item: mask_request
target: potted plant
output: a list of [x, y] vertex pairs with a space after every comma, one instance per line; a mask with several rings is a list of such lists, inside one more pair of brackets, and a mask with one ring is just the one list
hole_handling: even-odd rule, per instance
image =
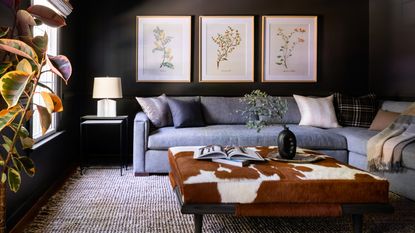
[[[243, 115], [245, 115], [247, 119], [246, 126], [252, 129], [256, 129], [258, 133], [268, 124], [266, 118], [273, 119], [271, 118], [276, 118], [281, 120], [287, 111], [287, 101], [279, 97], [270, 96], [266, 93], [259, 90], [255, 90], [240, 99], [241, 102], [245, 103], [245, 109], [241, 111]], [[283, 130], [278, 134], [277, 141], [279, 156], [286, 159], [291, 159], [295, 156], [296, 152], [296, 139], [294, 133], [288, 129], [287, 125], [283, 125]]]
[[[72, 68], [69, 60], [64, 55], [52, 56], [47, 54], [48, 35], [32, 36], [32, 27], [43, 23], [53, 27], [61, 27], [66, 25], [64, 18], [50, 8], [40, 5], [33, 5], [25, 9], [20, 9], [20, 0], [2, 0], [0, 4], [4, 4], [13, 14], [13, 27], [0, 27], [0, 94], [5, 103], [1, 104], [0, 117], [0, 131], [1, 135], [0, 156], [0, 232], [5, 232], [6, 210], [6, 185], [15, 193], [19, 190], [21, 182], [21, 176], [23, 172], [30, 176], [34, 176], [36, 170], [32, 159], [26, 156], [25, 150], [30, 149], [35, 142], [30, 136], [29, 130], [25, 128], [34, 111], [38, 111], [43, 135], [51, 125], [51, 114], [63, 111], [62, 101], [52, 90], [39, 81], [41, 75], [46, 72], [52, 72], [61, 78], [67, 83], [72, 73]], [[33, 104], [32, 100], [38, 86], [48, 89], [39, 93], [43, 98], [45, 106]]]
[[239, 100], [245, 104], [245, 108], [240, 111], [247, 119], [246, 126], [251, 129], [256, 129], [258, 133], [265, 127], [267, 126], [266, 118], [273, 118], [282, 119], [287, 110], [287, 101], [279, 97], [269, 96], [267, 93], [260, 90], [253, 90], [250, 94], [246, 94]]

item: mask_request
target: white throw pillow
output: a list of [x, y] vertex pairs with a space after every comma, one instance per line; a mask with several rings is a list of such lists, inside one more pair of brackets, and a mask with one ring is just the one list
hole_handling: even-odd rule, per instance
[[324, 128], [335, 128], [340, 127], [337, 120], [333, 104], [333, 95], [327, 97], [319, 98], [314, 98], [297, 95], [293, 95], [298, 105], [301, 116], [301, 120], [299, 124], [300, 125], [312, 126]]

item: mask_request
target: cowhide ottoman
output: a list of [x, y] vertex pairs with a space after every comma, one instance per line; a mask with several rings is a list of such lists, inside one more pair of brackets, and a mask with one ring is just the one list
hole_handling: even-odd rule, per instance
[[[313, 163], [300, 164], [271, 161], [252, 164], [246, 167], [239, 167], [207, 161], [193, 160], [193, 153], [200, 147], [171, 147], [169, 151], [169, 161], [171, 166], [170, 179], [173, 188], [178, 197], [182, 214], [194, 214], [195, 232], [202, 232], [203, 214], [232, 214], [238, 216], [337, 216], [348, 215], [352, 216], [354, 232], [362, 232], [363, 214], [371, 212], [393, 212], [393, 208], [388, 203], [388, 196], [389, 182], [384, 179], [341, 163], [328, 156], [323, 160]], [[255, 147], [263, 157], [267, 157], [268, 153], [277, 151], [277, 147]], [[307, 151], [311, 153], [318, 153], [311, 151]]]

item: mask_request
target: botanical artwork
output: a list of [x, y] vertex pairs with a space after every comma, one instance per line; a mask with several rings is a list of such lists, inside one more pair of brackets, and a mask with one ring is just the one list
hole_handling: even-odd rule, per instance
[[263, 19], [263, 50], [262, 81], [267, 82], [316, 82], [316, 76], [317, 32], [317, 17], [311, 16], [265, 16]]
[[173, 58], [172, 51], [172, 49], [168, 47], [168, 45], [174, 37], [168, 36], [166, 35], [165, 31], [156, 26], [157, 27], [153, 30], [154, 34], [154, 39], [155, 39], [154, 43], [154, 47], [152, 51], [154, 53], [159, 51], [162, 55], [160, 66], [160, 69], [164, 67], [171, 69], [174, 69], [174, 66], [172, 62]]
[[278, 55], [275, 63], [280, 66], [284, 66], [285, 69], [288, 69], [288, 62], [289, 58], [293, 56], [294, 50], [297, 44], [300, 44], [305, 42], [303, 35], [306, 31], [307, 30], [301, 27], [299, 27], [289, 31], [285, 32], [283, 28], [278, 28], [277, 31], [276, 36], [281, 39], [282, 43], [278, 51], [279, 55]]
[[228, 55], [234, 51], [236, 47], [240, 45], [241, 41], [241, 37], [239, 32], [237, 29], [233, 29], [230, 25], [228, 27], [222, 35], [218, 33], [216, 37], [212, 37], [212, 40], [218, 45], [217, 54], [217, 59], [216, 64], [218, 70], [221, 62], [224, 61], [228, 61]]
[[200, 76], [199, 78], [201, 82], [251, 82], [253, 79], [253, 18], [249, 16], [237, 17], [202, 16], [200, 19]]
[[137, 16], [137, 82], [190, 82], [190, 53], [191, 45], [190, 36], [191, 26], [191, 18], [187, 16]]

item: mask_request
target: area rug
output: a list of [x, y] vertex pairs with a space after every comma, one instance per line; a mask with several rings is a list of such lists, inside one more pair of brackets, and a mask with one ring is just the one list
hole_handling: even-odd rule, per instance
[[[32, 223], [24, 231], [28, 233], [49, 232], [109, 232], [113, 233], [136, 232], [193, 232], [193, 218], [189, 215], [182, 215], [175, 196], [171, 189], [167, 176], [134, 177], [131, 171], [123, 176], [119, 176], [119, 169], [90, 169], [82, 176], [76, 173], [67, 181], [61, 190], [56, 193], [42, 209]], [[331, 218], [303, 218], [237, 217], [226, 215], [206, 215], [204, 219], [203, 232], [266, 232], [302, 233], [315, 232], [352, 232], [351, 221], [349, 217]], [[364, 232], [374, 233], [383, 232], [415, 232], [415, 203], [391, 193], [390, 198], [391, 202], [395, 208], [395, 213], [390, 215], [378, 214], [365, 215], [364, 220]]]

